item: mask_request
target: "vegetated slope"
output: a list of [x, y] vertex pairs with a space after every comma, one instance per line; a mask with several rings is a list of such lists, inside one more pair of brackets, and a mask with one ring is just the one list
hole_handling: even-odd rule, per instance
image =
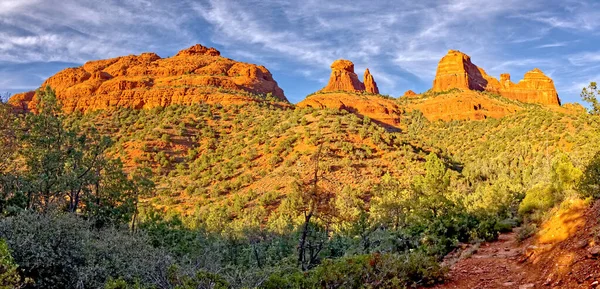
[[568, 154], [578, 168], [583, 168], [597, 150], [594, 145], [599, 139], [600, 123], [594, 118], [584, 114], [568, 114], [533, 106], [517, 114], [500, 119], [477, 121], [429, 122], [415, 112], [405, 116], [401, 132], [389, 132], [380, 126], [343, 110], [289, 109], [266, 103], [228, 106], [212, 105], [171, 106], [164, 109], [142, 110], [124, 109], [99, 112], [72, 117], [83, 123], [93, 123], [104, 133], [111, 135], [117, 142], [117, 150], [129, 167], [150, 166], [155, 171], [159, 194], [151, 200], [153, 205], [187, 215], [205, 214], [216, 208], [225, 208], [227, 219], [234, 220], [245, 210], [259, 210], [266, 221], [276, 210], [288, 194], [293, 191], [295, 182], [310, 174], [313, 169], [311, 157], [322, 142], [325, 152], [319, 164], [328, 174], [328, 180], [338, 193], [348, 188], [358, 191], [364, 200], [368, 200], [372, 189], [381, 182], [382, 175], [389, 174], [408, 187], [413, 176], [424, 174], [423, 158], [432, 151], [448, 159], [448, 165], [461, 173], [457, 189], [476, 199], [483, 195], [502, 198], [506, 201], [515, 202], [524, 196], [527, 190], [539, 183], [547, 181], [552, 159], [560, 152]]
[[513, 185], [526, 189], [542, 181], [548, 181], [549, 171], [553, 158], [560, 153], [567, 154], [576, 167], [583, 169], [587, 163], [600, 149], [597, 145], [600, 141], [600, 119], [583, 113], [562, 112], [534, 106], [527, 109], [500, 119], [488, 119], [484, 121], [468, 121], [434, 122], [424, 126], [417, 135], [424, 144], [438, 146], [456, 162], [463, 165], [462, 174], [472, 182], [484, 182], [500, 178]]
[[229, 204], [228, 208], [260, 204], [270, 211], [292, 190], [293, 183], [310, 173], [313, 169], [311, 157], [322, 143], [324, 153], [319, 165], [328, 175], [328, 181], [339, 191], [348, 186], [367, 196], [374, 185], [380, 182], [380, 178], [387, 173], [407, 184], [413, 176], [424, 173], [423, 160], [430, 150], [413, 146], [402, 134], [389, 132], [377, 124], [342, 110], [288, 109], [264, 103], [226, 106], [214, 105], [170, 106], [163, 109], [142, 110], [124, 109], [71, 116], [74, 121], [85, 124], [94, 124], [101, 132], [111, 136], [117, 141], [115, 153], [119, 153], [129, 167], [150, 166], [155, 172], [159, 195], [152, 200], [155, 205], [188, 214], [204, 206]]
[[518, 242], [516, 233], [505, 234], [500, 236], [499, 241], [475, 247], [467, 247], [449, 272], [447, 282], [434, 288], [454, 288], [458, 289], [477, 288], [596, 288], [600, 280], [600, 234], [600, 225], [598, 221], [600, 217], [600, 202], [596, 202], [590, 205], [585, 201], [575, 200], [564, 203], [561, 208], [557, 209], [547, 221], [543, 223], [541, 231], [533, 237], [524, 242]]

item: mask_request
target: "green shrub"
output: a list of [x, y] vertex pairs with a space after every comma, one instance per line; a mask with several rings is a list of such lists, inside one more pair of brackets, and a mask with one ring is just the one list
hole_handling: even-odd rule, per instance
[[7, 289], [18, 288], [22, 285], [18, 271], [18, 266], [15, 262], [13, 258], [5, 241], [0, 238], [0, 289]]
[[151, 247], [143, 235], [131, 235], [129, 231], [111, 228], [103, 229], [94, 229], [93, 222], [87, 221], [71, 214], [45, 215], [33, 213], [24, 213], [19, 215], [0, 220], [0, 237], [5, 239], [15, 261], [19, 266], [20, 277], [32, 279], [33, 283], [30, 288], [93, 288], [102, 288], [109, 279], [121, 277], [130, 279], [126, 281], [140, 280], [146, 284], [151, 285], [161, 281], [161, 267], [170, 263], [168, 256]]
[[404, 254], [380, 254], [360, 255], [330, 260], [326, 260], [320, 265], [310, 271], [303, 273], [296, 271], [273, 274], [261, 288], [268, 289], [291, 288], [376, 288], [380, 289], [391, 288], [410, 288], [431, 285], [442, 281], [446, 270], [439, 265], [436, 259], [419, 252]]
[[538, 185], [527, 191], [525, 197], [519, 206], [519, 213], [523, 216], [529, 215], [534, 213], [538, 211], [546, 211], [552, 207], [555, 203], [556, 199], [554, 190], [551, 186], [547, 185]]

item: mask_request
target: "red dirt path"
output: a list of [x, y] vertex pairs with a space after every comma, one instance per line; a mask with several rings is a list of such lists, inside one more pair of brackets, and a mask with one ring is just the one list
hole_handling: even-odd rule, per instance
[[509, 289], [552, 288], [599, 288], [600, 278], [600, 201], [590, 206], [581, 201], [576, 201], [571, 204], [570, 208], [562, 210], [542, 225], [540, 232], [535, 236], [521, 243], [516, 241], [516, 233], [502, 234], [496, 242], [482, 244], [473, 255], [467, 258], [462, 258], [451, 266], [446, 283], [433, 287], [439, 289], [504, 288]]

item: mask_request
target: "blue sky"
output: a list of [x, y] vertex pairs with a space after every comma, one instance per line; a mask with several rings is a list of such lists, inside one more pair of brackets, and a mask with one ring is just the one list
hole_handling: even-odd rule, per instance
[[365, 1], [309, 0], [203, 0], [199, 1], [135, 0], [0, 0], [0, 93], [14, 93], [36, 88], [48, 77], [65, 67], [80, 66], [84, 61], [152, 51], [163, 57], [173, 56], [177, 51], [197, 43], [218, 48], [225, 57], [264, 65], [269, 68], [290, 101], [295, 103], [324, 86], [329, 76], [331, 62], [338, 58], [352, 59], [360, 76], [368, 66], [378, 83], [381, 93], [398, 97], [408, 88], [421, 93], [430, 88], [439, 59], [450, 49], [458, 49], [470, 55], [474, 63], [496, 77], [505, 72], [509, 72], [516, 83], [527, 71], [537, 67], [553, 78], [563, 103], [579, 101], [580, 89], [591, 81], [600, 81], [600, 1], [550, 0], [453, 0], [437, 1], [371, 0]]

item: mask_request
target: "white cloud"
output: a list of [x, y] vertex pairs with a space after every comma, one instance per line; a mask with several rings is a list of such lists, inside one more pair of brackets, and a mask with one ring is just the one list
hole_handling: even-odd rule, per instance
[[[438, 60], [450, 49], [458, 49], [472, 56], [474, 62], [494, 76], [502, 72], [519, 73], [537, 67], [554, 72], [558, 85], [567, 84], [577, 77], [582, 77], [587, 64], [600, 62], [598, 53], [586, 52], [567, 56], [550, 54], [557, 50], [548, 48], [569, 46], [575, 50], [572, 39], [550, 38], [555, 31], [564, 30], [568, 33], [593, 33], [600, 25], [600, 2], [573, 0], [555, 1], [487, 0], [483, 6], [480, 0], [426, 0], [420, 1], [398, 0], [359, 0], [350, 2], [339, 0], [186, 0], [169, 2], [160, 0], [103, 1], [81, 0], [0, 0], [0, 61], [27, 63], [34, 61], [54, 61], [77, 62], [147, 51], [172, 52], [195, 43], [206, 43], [207, 38], [225, 50], [227, 56], [266, 65], [270, 70], [291, 71], [302, 78], [318, 81], [328, 78], [329, 64], [335, 59], [344, 58], [354, 61], [357, 68], [369, 67], [384, 93], [400, 95], [409, 81], [427, 85], [432, 81]], [[569, 71], [568, 66], [582, 68], [578, 71]]]
[[572, 54], [568, 56], [567, 57], [567, 58], [572, 65], [577, 66], [587, 66], [594, 63], [600, 62], [600, 51], [595, 51], [597, 52], [584, 52]]
[[536, 46], [535, 48], [548, 48], [563, 47], [568, 46], [570, 42], [555, 42], [553, 43], [549, 43], [541, 45]]

